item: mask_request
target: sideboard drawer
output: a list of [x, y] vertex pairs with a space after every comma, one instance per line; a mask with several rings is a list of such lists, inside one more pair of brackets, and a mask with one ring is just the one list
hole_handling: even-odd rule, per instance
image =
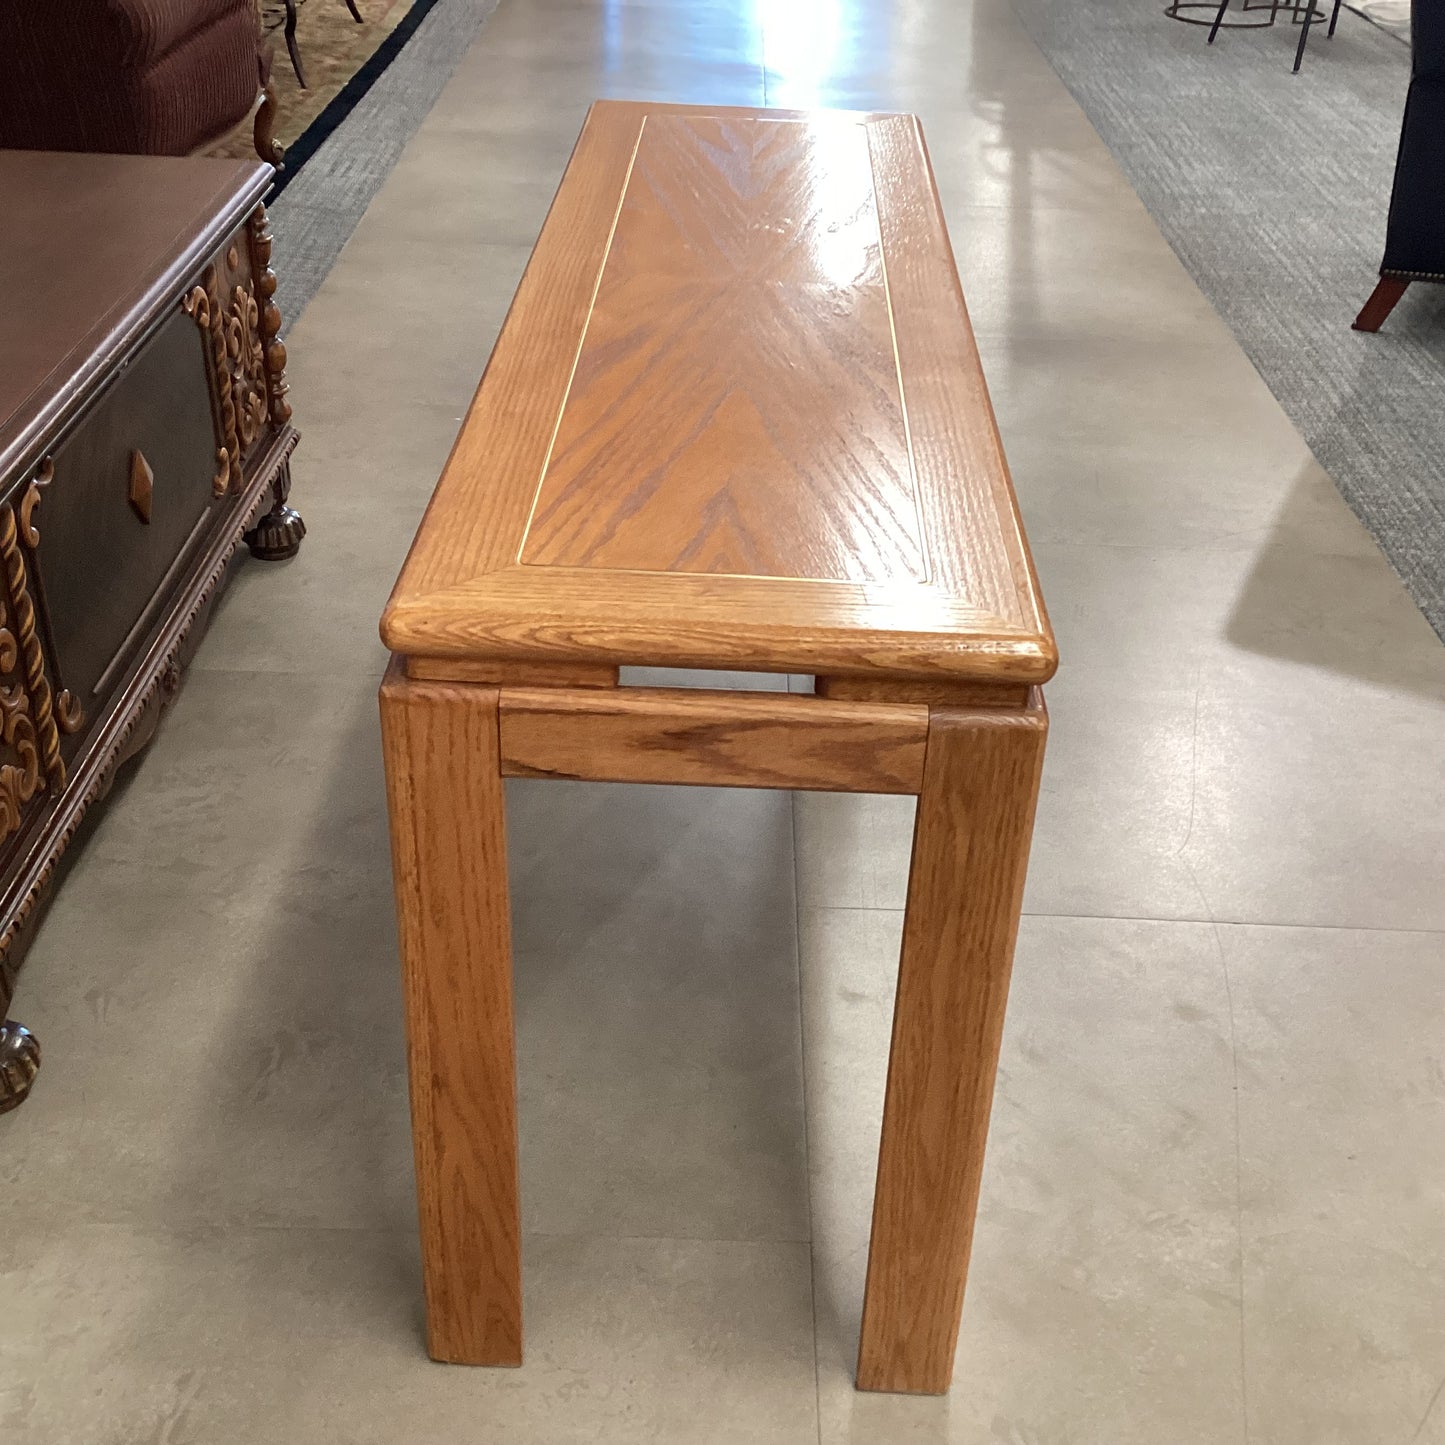
[[36, 555], [60, 679], [88, 713], [91, 695], [107, 690], [162, 608], [172, 572], [207, 533], [213, 514], [224, 505], [216, 496], [217, 444], [206, 358], [207, 335], [178, 307], [52, 454], [53, 475], [31, 520], [39, 536]]

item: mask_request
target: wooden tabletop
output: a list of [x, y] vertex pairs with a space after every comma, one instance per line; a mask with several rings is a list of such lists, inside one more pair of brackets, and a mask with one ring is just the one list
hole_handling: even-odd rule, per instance
[[1032, 569], [917, 119], [900, 115], [752, 110], [599, 101], [592, 109], [459, 438], [382, 621], [382, 638], [397, 653], [434, 658], [641, 664], [862, 676], [1042, 682], [1055, 670], [1056, 650]]

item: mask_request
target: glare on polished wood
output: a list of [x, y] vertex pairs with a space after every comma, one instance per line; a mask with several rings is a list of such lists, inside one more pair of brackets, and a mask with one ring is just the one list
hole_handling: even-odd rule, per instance
[[425, 657], [436, 676], [454, 659], [766, 669], [862, 676], [948, 677], [1036, 683], [1053, 674], [1057, 656], [1025, 543], [918, 123], [912, 117], [598, 102], [591, 113], [440, 485], [381, 624], [392, 650]]

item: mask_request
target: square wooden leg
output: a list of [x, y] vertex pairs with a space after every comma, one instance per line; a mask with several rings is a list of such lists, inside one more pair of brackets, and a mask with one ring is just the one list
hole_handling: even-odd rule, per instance
[[430, 1354], [440, 1361], [517, 1366], [522, 1360], [520, 1237], [511, 938], [496, 688], [408, 680], [395, 659], [381, 690], [382, 727], [404, 981], [415, 1155]]
[[1047, 727], [1041, 695], [1035, 692], [1029, 708], [1020, 712], [936, 709], [931, 713], [915, 834], [889, 1064], [857, 1377], [860, 1390], [943, 1394], [951, 1380], [997, 1063]]

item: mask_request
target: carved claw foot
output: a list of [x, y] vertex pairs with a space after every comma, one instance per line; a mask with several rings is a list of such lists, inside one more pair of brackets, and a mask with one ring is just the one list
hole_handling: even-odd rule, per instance
[[0, 1022], [0, 1115], [15, 1108], [25, 1100], [40, 1066], [41, 1054], [39, 1043], [29, 1031], [13, 1021]]
[[263, 560], [282, 560], [295, 556], [306, 533], [305, 523], [297, 511], [284, 503], [277, 503], [269, 512], [262, 516], [253, 529], [244, 535], [253, 557]]

